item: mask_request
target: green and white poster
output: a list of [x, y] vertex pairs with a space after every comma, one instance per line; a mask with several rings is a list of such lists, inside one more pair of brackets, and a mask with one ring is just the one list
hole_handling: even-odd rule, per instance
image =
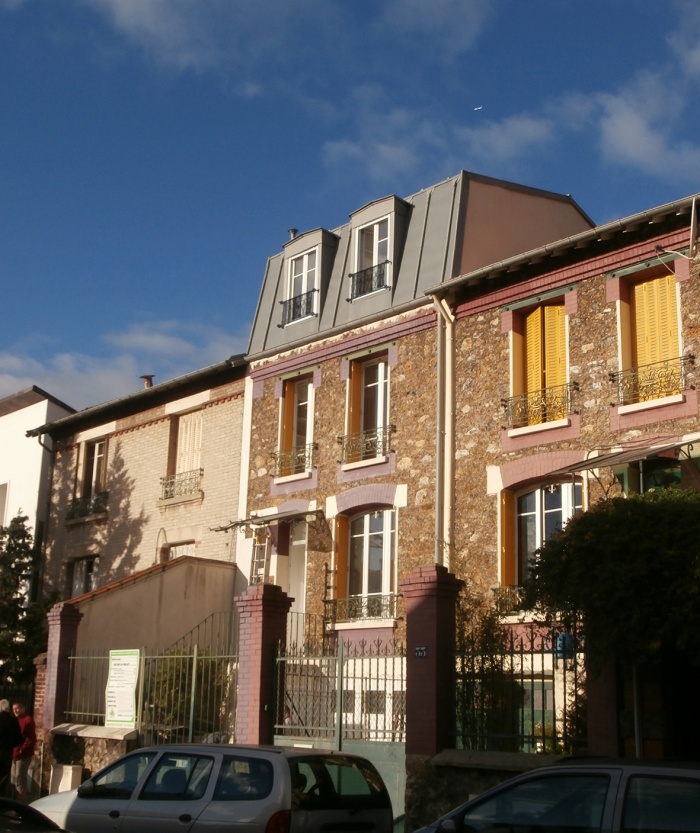
[[139, 648], [127, 650], [111, 650], [109, 654], [109, 672], [105, 695], [105, 726], [116, 728], [136, 728], [136, 687], [138, 678], [140, 654]]

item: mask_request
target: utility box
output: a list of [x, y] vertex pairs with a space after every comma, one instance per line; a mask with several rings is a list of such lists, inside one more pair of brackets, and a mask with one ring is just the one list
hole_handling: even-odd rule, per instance
[[54, 764], [51, 768], [49, 791], [52, 794], [70, 790], [79, 786], [82, 781], [83, 767], [81, 765]]

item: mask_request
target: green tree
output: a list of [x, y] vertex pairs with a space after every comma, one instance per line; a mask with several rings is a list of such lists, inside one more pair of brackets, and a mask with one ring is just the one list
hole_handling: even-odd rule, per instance
[[0, 684], [12, 683], [17, 684], [31, 682], [34, 674], [33, 659], [46, 648], [45, 615], [51, 600], [40, 603], [30, 603], [27, 596], [36, 571], [37, 555], [33, 543], [33, 538], [26, 516], [18, 515], [5, 527], [0, 527]]
[[549, 623], [583, 623], [589, 660], [598, 668], [608, 660], [622, 657], [631, 663], [645, 663], [659, 658], [665, 648], [685, 652], [689, 661], [700, 662], [697, 639], [700, 623], [700, 492], [672, 488], [602, 501], [587, 512], [572, 518], [564, 529], [549, 540], [538, 552], [532, 566], [530, 579], [524, 590], [523, 606], [540, 612]]

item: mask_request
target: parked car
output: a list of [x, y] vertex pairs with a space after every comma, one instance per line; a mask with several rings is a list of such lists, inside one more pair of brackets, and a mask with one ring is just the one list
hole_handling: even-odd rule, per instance
[[16, 831], [20, 833], [65, 833], [57, 824], [32, 807], [12, 799], [0, 798], [0, 831]]
[[475, 831], [507, 830], [516, 833], [556, 831], [601, 832], [631, 831], [700, 831], [700, 765], [667, 765], [659, 762], [581, 763], [572, 762], [539, 769], [511, 779], [467, 802], [416, 833], [471, 833]]
[[145, 748], [124, 756], [73, 790], [40, 798], [31, 806], [73, 833], [164, 833], [174, 830], [184, 833], [221, 833], [226, 830], [241, 833], [291, 833], [327, 830], [360, 831], [367, 833], [390, 833], [393, 819], [390, 798], [381, 777], [372, 764], [360, 756], [303, 748], [238, 746], [222, 744], [187, 744]]

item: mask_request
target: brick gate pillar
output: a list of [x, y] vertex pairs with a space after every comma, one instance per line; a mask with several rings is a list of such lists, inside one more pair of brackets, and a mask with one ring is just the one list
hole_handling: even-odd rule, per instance
[[276, 659], [279, 644], [286, 641], [287, 614], [293, 601], [278, 585], [258, 584], [249, 587], [246, 592], [236, 599], [240, 622], [238, 655], [239, 664], [236, 720], [236, 742], [253, 744], [272, 743], [276, 718]]
[[454, 732], [455, 712], [454, 703], [456, 598], [464, 582], [455, 578], [444, 566], [435, 564], [416, 570], [399, 583], [406, 605], [406, 755], [434, 756], [442, 749], [454, 746]]
[[44, 736], [55, 726], [65, 721], [65, 714], [68, 704], [68, 696], [70, 677], [69, 655], [76, 649], [78, 628], [82, 615], [72, 604], [64, 602], [53, 606], [47, 615], [48, 625], [48, 639], [45, 676], [43, 722]]

